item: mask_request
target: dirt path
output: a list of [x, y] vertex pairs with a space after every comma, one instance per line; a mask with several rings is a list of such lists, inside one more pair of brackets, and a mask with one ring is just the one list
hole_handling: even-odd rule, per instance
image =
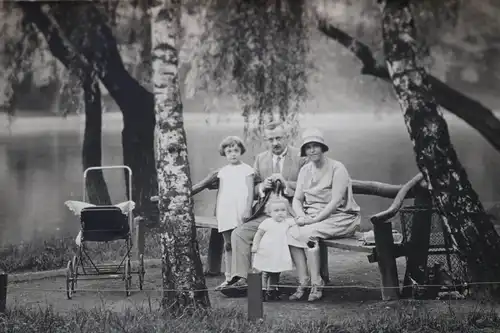
[[[330, 319], [352, 317], [358, 317], [364, 313], [391, 311], [402, 306], [401, 302], [382, 302], [379, 289], [380, 283], [378, 266], [367, 262], [366, 254], [330, 249], [329, 257], [330, 279], [329, 286], [335, 287], [325, 291], [325, 297], [317, 303], [284, 301], [264, 303], [264, 313], [275, 318], [287, 318], [300, 316], [308, 319], [329, 317]], [[40, 307], [51, 306], [57, 311], [62, 312], [80, 308], [91, 309], [97, 307], [103, 307], [117, 311], [122, 311], [127, 308], [158, 308], [161, 295], [161, 268], [149, 268], [146, 273], [146, 282], [143, 291], [134, 291], [131, 296], [125, 298], [124, 289], [124, 283], [120, 280], [78, 281], [77, 291], [72, 300], [67, 300], [65, 290], [65, 278], [60, 277], [28, 282], [12, 283], [8, 285], [7, 307], [24, 306], [33, 306]], [[227, 298], [218, 292], [209, 291], [210, 298], [213, 308], [238, 308], [246, 312], [247, 298]], [[424, 302], [410, 301], [404, 301], [404, 304], [419, 308], [424, 307], [438, 310], [448, 311], [450, 305], [458, 309], [466, 309], [470, 306], [469, 302], [459, 301], [450, 303], [441, 301], [428, 301]], [[207, 289], [212, 289], [224, 279], [222, 277], [207, 278]], [[288, 284], [296, 284], [296, 279], [293, 275], [288, 273], [283, 276], [281, 283]], [[404, 273], [404, 259], [398, 259], [398, 268], [401, 278]], [[138, 288], [137, 276], [133, 275], [133, 288]], [[356, 286], [372, 287], [372, 289], [355, 287]], [[291, 289], [285, 291], [292, 293]]]

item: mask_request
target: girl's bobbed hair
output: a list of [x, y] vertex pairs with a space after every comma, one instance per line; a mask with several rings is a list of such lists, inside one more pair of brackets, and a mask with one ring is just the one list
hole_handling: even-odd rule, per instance
[[219, 152], [221, 156], [225, 156], [225, 149], [228, 147], [237, 146], [240, 148], [242, 156], [246, 151], [246, 148], [244, 144], [242, 139], [237, 136], [228, 136], [222, 140], [219, 146]]

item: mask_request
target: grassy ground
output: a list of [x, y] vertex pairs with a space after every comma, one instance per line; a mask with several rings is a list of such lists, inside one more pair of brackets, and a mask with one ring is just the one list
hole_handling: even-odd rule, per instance
[[[453, 301], [433, 300], [426, 301], [408, 300], [385, 302], [380, 301], [380, 275], [377, 265], [367, 263], [366, 254], [330, 249], [329, 254], [330, 282], [321, 301], [313, 303], [288, 301], [286, 296], [295, 291], [290, 287], [283, 287], [283, 301], [264, 303], [264, 322], [252, 323], [246, 320], [247, 298], [228, 298], [213, 290], [225, 277], [207, 277], [206, 281], [212, 309], [208, 314], [186, 315], [176, 319], [164, 316], [159, 312], [162, 290], [161, 267], [149, 267], [146, 272], [144, 290], [138, 290], [137, 277], [132, 276], [133, 292], [128, 298], [124, 294], [124, 284], [121, 279], [105, 280], [83, 280], [78, 282], [76, 292], [72, 300], [67, 300], [65, 293], [65, 277], [56, 277], [33, 281], [13, 282], [8, 284], [7, 314], [0, 318], [0, 332], [180, 332], [184, 333], [205, 332], [359, 332], [367, 333], [396, 332], [500, 332], [500, 319], [495, 313], [496, 307], [484, 305], [472, 300]], [[280, 281], [283, 285], [295, 285], [297, 281], [294, 272], [284, 272]], [[404, 274], [404, 259], [397, 259], [400, 280]]]
[[[10, 245], [0, 249], [0, 269], [8, 273], [17, 273], [33, 271], [40, 271], [63, 268], [76, 252], [75, 235], [69, 235], [61, 238], [37, 239], [29, 243], [24, 243], [16, 245]], [[91, 258], [97, 262], [110, 261], [116, 260], [122, 258], [126, 252], [122, 242], [113, 242], [108, 244], [104, 243], [90, 244], [88, 252]], [[161, 258], [161, 248], [158, 236], [154, 234], [154, 230], [149, 230], [145, 238], [145, 258]], [[199, 243], [201, 255], [206, 255], [208, 247], [209, 231], [204, 229], [199, 229], [197, 235]]]
[[0, 315], [0, 332], [41, 332], [45, 333], [56, 332], [159, 332], [180, 333], [203, 332], [279, 332], [283, 333], [318, 332], [396, 333], [439, 332], [443, 333], [492, 332], [500, 332], [500, 317], [493, 311], [478, 308], [465, 313], [452, 310], [437, 314], [426, 308], [416, 309], [414, 305], [406, 304], [399, 307], [395, 311], [381, 315], [378, 310], [373, 313], [362, 313], [357, 317], [311, 320], [306, 317], [268, 319], [264, 321], [254, 322], [246, 320], [246, 316], [242, 311], [227, 309], [216, 309], [203, 313], [197, 313], [174, 318], [155, 310], [127, 310], [119, 313], [101, 308], [86, 310], [81, 309], [61, 314], [50, 308], [39, 309], [17, 308], [9, 309], [5, 315]]

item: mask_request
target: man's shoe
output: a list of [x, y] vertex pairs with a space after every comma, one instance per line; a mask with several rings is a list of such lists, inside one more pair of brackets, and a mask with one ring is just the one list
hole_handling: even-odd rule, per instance
[[229, 285], [229, 280], [228, 282], [227, 280], [223, 282], [213, 290], [217, 291], [221, 291], [223, 289], [228, 287]]
[[222, 294], [228, 297], [244, 297], [248, 294], [247, 293], [248, 284], [246, 283], [246, 279], [241, 278], [236, 281], [237, 282], [229, 281], [228, 286], [220, 290]]
[[236, 288], [248, 288], [248, 285], [246, 279], [242, 278], [241, 278], [236, 281], [230, 284], [231, 287]]

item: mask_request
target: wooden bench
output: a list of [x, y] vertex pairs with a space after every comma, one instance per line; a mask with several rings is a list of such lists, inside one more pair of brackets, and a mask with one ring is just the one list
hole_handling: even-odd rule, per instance
[[[423, 282], [423, 276], [420, 268], [426, 259], [429, 245], [430, 217], [425, 211], [419, 216], [423, 222], [413, 223], [412, 238], [412, 244], [394, 244], [391, 219], [396, 215], [406, 199], [415, 199], [415, 204], [431, 206], [431, 201], [426, 188], [422, 184], [423, 176], [419, 173], [404, 185], [395, 185], [372, 181], [352, 180], [353, 191], [354, 195], [369, 195], [394, 199], [390, 207], [386, 210], [375, 215], [370, 218], [373, 228], [375, 239], [375, 245], [364, 245], [359, 241], [357, 236], [350, 238], [324, 240], [320, 242], [321, 264], [321, 273], [325, 281], [329, 281], [328, 262], [328, 247], [365, 253], [370, 263], [377, 262], [381, 276], [381, 292], [383, 300], [399, 299], [400, 295], [396, 258], [407, 255], [408, 261], [405, 277], [405, 287], [411, 275], [418, 282]], [[209, 244], [206, 273], [210, 275], [218, 275], [221, 271], [223, 248], [223, 242], [221, 234], [217, 230], [217, 225], [214, 217], [196, 216], [195, 221], [197, 228], [211, 228], [211, 232]], [[193, 186], [192, 192], [193, 196], [205, 189], [215, 189], [216, 173], [212, 172], [205, 179]], [[411, 249], [410, 254], [407, 249]]]
[[[424, 210], [414, 217], [419, 223], [412, 223], [412, 231], [411, 244], [394, 244], [391, 219], [396, 215], [406, 199], [415, 199], [414, 205], [432, 207], [432, 202], [423, 183], [423, 176], [419, 173], [404, 185], [395, 185], [372, 181], [352, 180], [352, 186], [354, 195], [368, 195], [393, 199], [392, 203], [388, 209], [371, 217], [375, 239], [375, 246], [364, 245], [356, 238], [332, 239], [320, 241], [321, 266], [321, 273], [325, 281], [329, 281], [328, 262], [328, 247], [365, 253], [370, 263], [377, 263], [381, 276], [381, 292], [383, 300], [400, 299], [400, 289], [396, 261], [396, 257], [407, 256], [407, 264], [404, 283], [403, 293], [411, 292], [411, 281], [415, 281], [420, 284], [424, 284], [425, 278], [422, 268], [426, 264], [429, 242], [431, 216], [428, 210]], [[205, 271], [207, 275], [221, 275], [221, 269], [223, 250], [223, 242], [222, 235], [218, 232], [215, 217], [195, 216], [195, 223], [198, 228], [207, 228], [211, 229], [208, 251], [207, 266]], [[217, 174], [215, 170], [192, 188], [192, 196], [206, 189], [216, 189]], [[144, 231], [141, 227], [142, 223], [137, 223], [137, 242], [138, 254], [143, 253], [144, 243]], [[153, 197], [151, 201], [157, 201], [158, 197]]]
[[[365, 253], [372, 254], [374, 253], [375, 245], [363, 245], [359, 239], [363, 234], [358, 232], [351, 238], [346, 238], [322, 240], [319, 245], [329, 248], [335, 248], [345, 250]], [[196, 227], [201, 228], [208, 228], [212, 229], [217, 230], [217, 222], [215, 217], [199, 216], [195, 216], [195, 221]], [[220, 267], [218, 264], [217, 267], [208, 267], [208, 271], [218, 274], [220, 271]], [[212, 253], [212, 255], [222, 255], [222, 249], [217, 249], [214, 251], [220, 251], [220, 254], [213, 253], [214, 249], [209, 247], [209, 253]], [[328, 268], [322, 272], [323, 277], [328, 280]], [[327, 253], [322, 255], [322, 262], [327, 262]]]

